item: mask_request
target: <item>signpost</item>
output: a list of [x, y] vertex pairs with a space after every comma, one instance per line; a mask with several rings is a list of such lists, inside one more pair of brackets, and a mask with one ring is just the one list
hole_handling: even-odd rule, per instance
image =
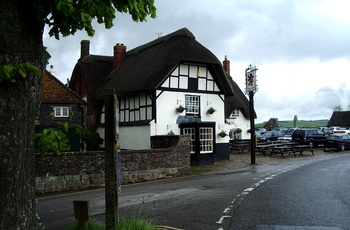
[[116, 187], [117, 192], [117, 196], [119, 197], [121, 192], [122, 181], [121, 164], [122, 157], [120, 149], [117, 152], [117, 189]]
[[106, 230], [115, 230], [117, 226], [118, 222], [118, 206], [117, 183], [117, 169], [116, 146], [116, 104], [117, 100], [113, 89], [105, 91], [105, 156], [105, 192], [106, 214]]
[[255, 164], [255, 150], [256, 144], [255, 129], [254, 118], [255, 120], [254, 111], [254, 95], [257, 90], [257, 86], [256, 71], [258, 70], [255, 65], [254, 67], [250, 64], [246, 70], [245, 69], [246, 85], [246, 92], [249, 96], [250, 112], [250, 122], [251, 140], [251, 144], [250, 142], [251, 148], [251, 164]]

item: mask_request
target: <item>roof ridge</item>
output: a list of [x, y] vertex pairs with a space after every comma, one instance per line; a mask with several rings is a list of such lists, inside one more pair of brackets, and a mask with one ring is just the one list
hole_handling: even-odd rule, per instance
[[131, 55], [135, 55], [140, 52], [144, 50], [155, 46], [160, 44], [161, 43], [165, 43], [169, 41], [171, 39], [175, 37], [181, 36], [190, 38], [191, 39], [195, 39], [195, 36], [185, 27], [176, 31], [161, 37], [157, 38], [154, 40], [147, 43], [134, 48], [126, 52], [127, 57], [128, 56]]

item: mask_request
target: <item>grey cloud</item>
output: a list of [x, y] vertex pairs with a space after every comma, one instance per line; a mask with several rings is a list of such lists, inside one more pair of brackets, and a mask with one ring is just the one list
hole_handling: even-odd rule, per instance
[[[64, 82], [70, 77], [74, 66], [80, 55], [80, 41], [84, 39], [90, 40], [90, 53], [100, 55], [113, 55], [113, 46], [117, 43], [124, 43], [128, 50], [156, 39], [160, 34], [165, 35], [181, 28], [186, 27], [193, 33], [197, 40], [215, 54], [221, 60], [227, 55], [232, 63], [251, 63], [262, 68], [264, 64], [268, 64], [280, 62], [289, 63], [298, 63], [312, 59], [320, 60], [324, 62], [334, 59], [345, 58], [350, 59], [350, 37], [349, 22], [343, 21], [335, 21], [327, 17], [308, 10], [314, 3], [319, 5], [320, 1], [291, 1], [287, 0], [277, 1], [259, 1], [253, 0], [241, 1], [225, 0], [215, 1], [193, 0], [163, 1], [159, 0], [154, 2], [158, 10], [156, 19], [149, 19], [144, 23], [136, 23], [132, 21], [129, 15], [118, 13], [112, 29], [106, 30], [103, 25], [95, 24], [96, 35], [91, 38], [83, 31], [57, 41], [53, 38], [44, 37], [44, 43], [52, 57], [49, 63], [55, 66], [56, 72], [55, 76]], [[279, 117], [279, 119], [292, 119], [295, 114], [302, 119], [329, 118], [332, 112], [332, 108], [341, 103], [344, 109], [348, 109], [350, 95], [346, 85], [336, 90], [321, 88], [317, 91], [312, 85], [308, 86], [301, 85], [300, 90], [311, 93], [306, 97], [301, 98], [291, 93], [290, 97], [283, 96], [282, 98], [274, 95], [273, 89], [264, 89], [256, 94], [256, 108], [258, 115], [258, 120], [273, 117]], [[244, 69], [231, 69], [231, 74], [239, 79], [244, 78]], [[243, 92], [244, 86], [240, 85]], [[298, 79], [302, 76], [294, 76]]]

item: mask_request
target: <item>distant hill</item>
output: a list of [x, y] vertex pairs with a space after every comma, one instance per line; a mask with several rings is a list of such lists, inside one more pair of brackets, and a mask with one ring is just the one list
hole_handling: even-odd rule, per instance
[[[305, 128], [322, 127], [326, 127], [328, 123], [329, 120], [328, 119], [325, 119], [321, 120], [302, 120], [298, 121], [298, 128]], [[290, 121], [278, 121], [279, 125], [284, 128], [293, 128], [293, 124], [294, 124], [293, 120], [288, 120]], [[255, 127], [260, 128], [264, 127], [264, 125], [266, 122], [262, 123], [255, 124]]]

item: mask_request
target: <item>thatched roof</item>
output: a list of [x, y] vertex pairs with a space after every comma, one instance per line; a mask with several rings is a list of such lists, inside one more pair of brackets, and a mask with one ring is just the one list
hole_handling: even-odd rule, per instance
[[84, 77], [87, 85], [88, 93], [89, 97], [96, 98], [96, 94], [98, 90], [101, 85], [105, 80], [107, 75], [112, 71], [113, 63], [113, 56], [108, 56], [88, 55], [81, 59], [79, 59], [73, 71], [72, 76], [70, 80], [70, 88], [72, 88], [76, 85], [76, 81], [78, 81], [79, 77]]
[[335, 126], [346, 127], [350, 127], [350, 111], [334, 111], [328, 123], [328, 126]]
[[[114, 88], [117, 95], [124, 95], [145, 90], [152, 90], [157, 88], [180, 62], [202, 63], [206, 64], [214, 77], [219, 87], [226, 96], [234, 94], [227, 76], [220, 62], [213, 53], [196, 41], [194, 36], [186, 27], [175, 32], [165, 36], [126, 52], [126, 58], [120, 67], [116, 70], [111, 72], [103, 85], [101, 89], [110, 88]], [[98, 95], [102, 98], [102, 92]]]
[[[226, 96], [225, 107], [225, 118], [228, 118], [233, 111], [235, 109], [239, 109], [245, 117], [249, 119], [250, 117], [250, 112], [249, 101], [247, 98], [236, 83], [233, 81], [231, 77], [230, 78], [230, 83], [235, 93], [235, 95], [227, 97]], [[254, 110], [254, 118], [256, 118], [256, 114]]]

